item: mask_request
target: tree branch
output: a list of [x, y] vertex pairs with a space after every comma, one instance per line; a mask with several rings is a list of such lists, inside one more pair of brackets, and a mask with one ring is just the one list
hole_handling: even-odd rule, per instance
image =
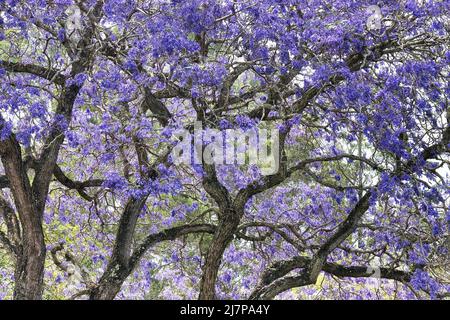
[[49, 69], [38, 65], [30, 64], [26, 64], [17, 62], [13, 62], [0, 60], [0, 67], [10, 72], [19, 73], [26, 73], [34, 75], [59, 85], [65, 85], [65, 77], [62, 75], [60, 70], [53, 69]]
[[175, 227], [161, 231], [161, 232], [147, 236], [145, 239], [132, 254], [129, 265], [133, 268], [141, 258], [146, 251], [151, 247], [160, 242], [174, 240], [180, 237], [188, 234], [199, 233], [206, 233], [213, 234], [216, 230], [216, 226], [209, 224], [194, 224], [192, 225], [186, 225]]
[[[250, 294], [250, 299], [272, 299], [278, 294], [295, 287], [299, 287], [316, 283], [308, 277], [308, 270], [302, 270], [298, 276], [285, 276], [290, 272], [296, 269], [307, 269], [313, 260], [307, 257], [298, 256], [289, 260], [276, 262], [263, 273], [259, 286]], [[340, 278], [363, 278], [376, 276], [383, 279], [395, 280], [404, 283], [410, 281], [412, 273], [391, 268], [381, 267], [377, 269], [379, 273], [375, 274], [373, 267], [369, 266], [345, 266], [334, 263], [324, 263], [322, 271]]]
[[84, 190], [91, 187], [101, 187], [104, 181], [103, 179], [94, 179], [83, 181], [76, 181], [72, 180], [65, 175], [61, 168], [56, 164], [53, 173], [55, 177], [61, 184], [70, 189], [75, 189], [79, 194], [79, 195], [88, 201], [92, 201], [94, 199], [87, 194]]

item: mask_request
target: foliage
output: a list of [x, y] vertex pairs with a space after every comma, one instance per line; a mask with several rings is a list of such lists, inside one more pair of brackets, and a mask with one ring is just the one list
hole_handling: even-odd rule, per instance
[[[0, 0], [0, 192], [0, 298], [33, 299], [114, 299], [225, 299], [260, 298], [303, 299], [440, 299], [448, 297], [450, 282], [449, 193], [450, 177], [449, 0], [356, 1], [346, 0], [252, 0], [248, 1], [178, 0], [127, 1], [117, 0]], [[272, 126], [280, 129], [280, 169], [272, 175], [264, 176], [256, 165], [174, 164], [170, 151], [177, 144], [177, 130], [192, 129], [195, 121], [201, 121], [205, 130]], [[369, 9], [380, 8], [376, 16]]]

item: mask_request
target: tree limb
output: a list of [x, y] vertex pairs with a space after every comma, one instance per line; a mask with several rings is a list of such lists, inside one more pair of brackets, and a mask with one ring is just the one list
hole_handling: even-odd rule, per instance
[[60, 70], [53, 69], [49, 69], [38, 65], [30, 64], [26, 64], [18, 62], [13, 62], [0, 60], [0, 68], [4, 68], [6, 70], [10, 72], [21, 73], [26, 73], [34, 75], [59, 85], [65, 85], [65, 77], [62, 75]]
[[[291, 271], [298, 268], [307, 268], [311, 261], [308, 257], [296, 257], [290, 260], [277, 262], [263, 274], [262, 281], [259, 287], [250, 295], [250, 299], [254, 300], [263, 299], [272, 299], [278, 294], [295, 287], [300, 287], [316, 283], [308, 277], [308, 272], [302, 271], [298, 276], [283, 276]], [[323, 271], [329, 274], [342, 278], [367, 278], [376, 276], [377, 278], [393, 280], [405, 283], [410, 281], [412, 273], [385, 267], [378, 268], [379, 273], [375, 274], [373, 267], [369, 266], [345, 266], [333, 263], [326, 263], [323, 267]]]
[[88, 201], [92, 201], [94, 199], [85, 192], [85, 188], [96, 187], [100, 187], [104, 183], [104, 179], [94, 179], [83, 181], [75, 181], [67, 177], [60, 167], [56, 164], [53, 173], [55, 177], [61, 184], [70, 189], [73, 189], [77, 191], [81, 197]]
[[134, 267], [139, 260], [148, 249], [158, 243], [165, 241], [174, 240], [180, 237], [188, 234], [199, 233], [206, 233], [213, 234], [216, 230], [216, 226], [209, 224], [194, 224], [192, 225], [186, 225], [175, 227], [161, 231], [161, 232], [147, 236], [143, 242], [138, 247], [133, 253], [130, 259], [130, 267]]

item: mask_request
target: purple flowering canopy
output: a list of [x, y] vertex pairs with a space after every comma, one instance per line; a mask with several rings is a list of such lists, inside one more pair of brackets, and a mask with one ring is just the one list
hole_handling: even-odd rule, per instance
[[[450, 292], [450, 1], [446, 0], [282, 0], [0, 0], [0, 299], [420, 299], [445, 299]], [[279, 170], [267, 176], [250, 163], [220, 164], [175, 163], [171, 151], [175, 146], [177, 129], [192, 130], [196, 121], [206, 130], [243, 129], [272, 126], [279, 130]]]

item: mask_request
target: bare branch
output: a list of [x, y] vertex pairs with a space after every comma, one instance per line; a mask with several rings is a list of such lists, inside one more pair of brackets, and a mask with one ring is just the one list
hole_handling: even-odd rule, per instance
[[65, 77], [61, 73], [61, 71], [53, 69], [49, 69], [38, 65], [30, 64], [25, 64], [17, 62], [12, 62], [0, 60], [0, 67], [10, 72], [21, 73], [26, 73], [34, 75], [59, 85], [65, 85]]
[[104, 181], [103, 179], [94, 179], [83, 181], [74, 181], [67, 177], [58, 165], [55, 166], [53, 173], [56, 179], [67, 188], [76, 190], [79, 194], [82, 197], [88, 201], [92, 201], [94, 199], [86, 193], [84, 189], [92, 187], [101, 187]]
[[134, 251], [130, 259], [130, 266], [134, 267], [146, 251], [151, 247], [158, 243], [165, 241], [173, 240], [181, 237], [188, 234], [199, 233], [206, 233], [213, 234], [216, 230], [216, 226], [209, 224], [195, 224], [191, 225], [186, 225], [175, 227], [161, 231], [161, 232], [147, 236], [140, 246]]

